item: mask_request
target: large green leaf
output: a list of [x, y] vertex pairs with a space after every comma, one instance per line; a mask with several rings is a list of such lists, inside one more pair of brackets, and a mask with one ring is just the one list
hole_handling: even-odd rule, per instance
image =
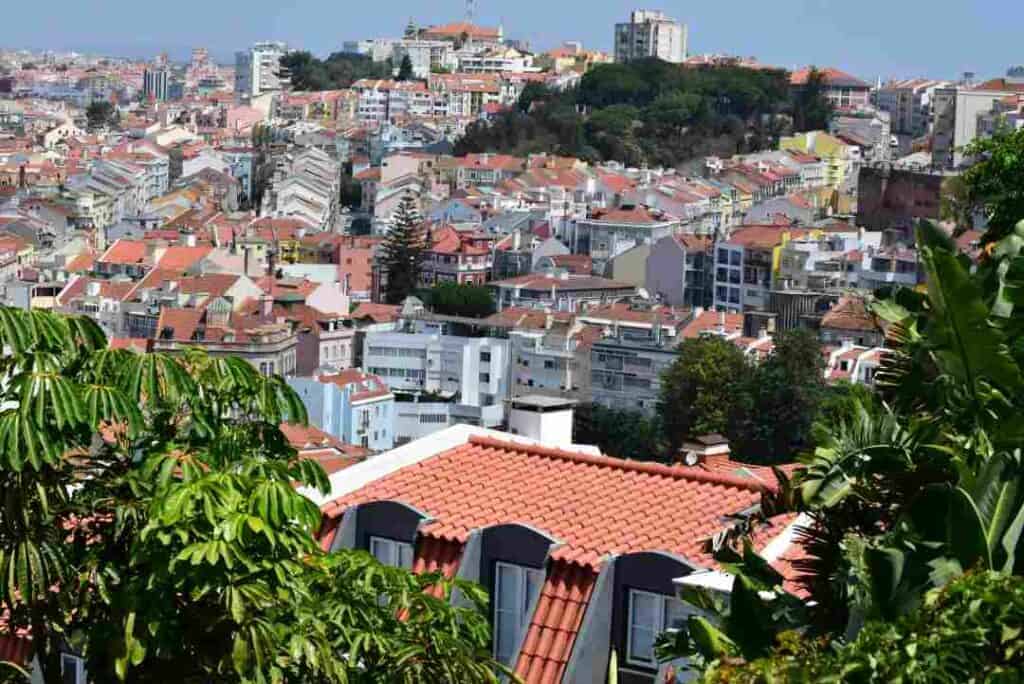
[[927, 271], [929, 300], [933, 310], [926, 335], [932, 343], [933, 352], [941, 369], [966, 386], [971, 393], [978, 394], [982, 380], [1015, 393], [1022, 388], [1022, 373], [1008, 351], [1003, 334], [989, 323], [989, 311], [984, 302], [980, 288], [957, 258], [949, 251], [926, 246], [922, 248], [922, 257]]

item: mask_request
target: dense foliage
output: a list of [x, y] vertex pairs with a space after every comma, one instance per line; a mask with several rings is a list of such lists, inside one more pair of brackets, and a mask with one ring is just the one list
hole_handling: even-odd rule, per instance
[[[977, 163], [963, 173], [961, 183], [965, 192], [945, 194], [964, 199], [951, 212], [954, 218], [977, 211], [987, 220], [986, 242], [995, 242], [1011, 233], [1015, 224], [1024, 214], [1024, 129], [1011, 130], [999, 130], [991, 137], [979, 138], [965, 150], [968, 157], [977, 159]], [[966, 205], [965, 211], [960, 205]]]
[[412, 195], [407, 194], [402, 199], [396, 211], [391, 228], [381, 246], [381, 268], [386, 277], [384, 288], [384, 301], [389, 304], [400, 304], [416, 291], [419, 283], [425, 247], [425, 237], [415, 200]]
[[893, 622], [870, 622], [851, 643], [833, 648], [823, 647], [822, 642], [808, 640], [793, 632], [781, 636], [774, 657], [761, 659], [739, 666], [726, 662], [716, 663], [703, 677], [705, 684], [761, 684], [765, 682], [815, 682], [825, 684], [886, 684], [893, 682], [916, 684], [975, 682], [1019, 682], [1024, 660], [1024, 581], [1021, 577], [979, 572], [955, 580], [944, 588], [932, 590], [926, 597], [921, 608]]
[[339, 52], [330, 54], [324, 61], [305, 51], [288, 52], [280, 61], [281, 69], [289, 75], [292, 89], [299, 91], [318, 91], [346, 89], [360, 79], [382, 79], [391, 78], [393, 68], [390, 61], [376, 62], [368, 55]]
[[773, 352], [761, 364], [751, 361], [732, 343], [714, 336], [683, 341], [675, 362], [662, 375], [659, 411], [668, 453], [675, 453], [686, 439], [709, 433], [721, 433], [729, 438], [734, 458], [744, 462], [766, 464], [789, 462], [812, 445], [812, 426], [830, 393], [823, 380], [824, 363], [816, 336], [809, 330], [792, 330], [776, 335]]
[[[345, 682], [496, 681], [501, 670], [490, 657], [488, 625], [479, 588], [381, 566], [365, 552], [323, 553], [314, 536], [321, 523], [320, 510], [295, 487], [326, 491], [326, 475], [316, 462], [298, 459], [279, 428], [282, 422], [305, 422], [304, 406], [280, 377], [263, 377], [244, 361], [192, 351], [178, 357], [108, 349], [103, 333], [90, 319], [0, 307], [0, 339], [7, 352], [0, 362], [0, 501], [0, 600], [9, 630], [30, 630], [43, 682], [62, 682], [60, 653], [69, 647], [85, 657], [90, 678], [97, 681], [176, 682], [241, 682], [290, 681]], [[456, 586], [465, 600], [456, 607], [423, 588], [436, 585], [442, 598]]]
[[442, 282], [435, 285], [426, 292], [425, 304], [437, 314], [475, 318], [484, 318], [494, 313], [495, 309], [494, 299], [490, 289], [484, 285], [461, 284], [453, 282]]
[[661, 430], [657, 418], [649, 418], [640, 412], [610, 409], [598, 404], [581, 404], [575, 409], [573, 430], [574, 442], [599, 446], [602, 453], [621, 458], [647, 461], [660, 460], [668, 455], [663, 446]]
[[118, 125], [120, 121], [120, 117], [116, 108], [112, 103], [106, 100], [97, 100], [92, 102], [87, 106], [86, 111], [87, 125], [90, 130], [96, 130], [105, 127], [113, 127]]
[[819, 90], [806, 89], [801, 97], [791, 102], [787, 73], [780, 71], [721, 67], [702, 69], [687, 69], [652, 58], [623, 64], [599, 65], [587, 72], [577, 90], [555, 91], [533, 84], [524, 89], [518, 107], [489, 121], [472, 124], [456, 147], [456, 152], [503, 152], [521, 155], [551, 151], [592, 161], [616, 160], [632, 166], [649, 165], [673, 166], [704, 155], [726, 156], [773, 146], [780, 135], [790, 132], [793, 115], [809, 125], [820, 123], [823, 99]]
[[[1024, 344], [1024, 222], [995, 244], [987, 259], [975, 267], [943, 231], [924, 223], [918, 229], [919, 254], [927, 277], [927, 291], [903, 290], [873, 308], [889, 322], [889, 352], [876, 378], [884, 402], [869, 403], [834, 426], [790, 482], [784, 478], [779, 496], [767, 497], [764, 516], [784, 510], [803, 512], [808, 522], [800, 533], [807, 556], [796, 563], [808, 603], [783, 589], [780, 576], [744, 542], [742, 554], [730, 542], [718, 547], [719, 558], [737, 576], [729, 606], [716, 605], [714, 598], [696, 591], [690, 598], [722, 617], [718, 624], [694, 620], [677, 638], [674, 652], [694, 654], [714, 672], [724, 664], [737, 671], [736, 681], [769, 681], [755, 676], [759, 668], [783, 668], [772, 681], [817, 681], [806, 673], [785, 674], [788, 635], [795, 629], [830, 646], [846, 644], [862, 663], [873, 648], [900, 647], [902, 621], [941, 619], [928, 613], [934, 593], [971, 569], [1015, 577], [1005, 585], [1018, 593], [1024, 564]], [[1017, 645], [1019, 621], [995, 622], [1002, 598], [975, 597], [961, 611], [987, 630], [1001, 629], [1000, 637], [1012, 650], [980, 650], [960, 665], [980, 679], [1004, 664], [1018, 671], [1023, 663]], [[905, 665], [916, 681], [965, 681], [955, 673], [942, 678], [934, 668], [955, 668], [957, 649], [988, 638], [968, 623], [961, 632], [937, 633], [947, 644], [919, 644]], [[900, 664], [898, 655], [870, 660], [863, 681], [881, 681]], [[935, 659], [928, 649], [950, 647], [951, 660]], [[776, 662], [745, 664], [766, 657]]]

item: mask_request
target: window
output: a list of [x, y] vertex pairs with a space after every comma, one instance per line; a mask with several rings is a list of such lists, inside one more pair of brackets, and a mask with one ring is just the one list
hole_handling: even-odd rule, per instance
[[86, 684], [85, 660], [77, 656], [69, 654], [61, 654], [61, 662], [62, 682], [65, 684]]
[[489, 383], [490, 381], [490, 374], [488, 373], [480, 373], [479, 376], [479, 381], [485, 383]]
[[400, 568], [411, 569], [413, 562], [413, 548], [411, 544], [379, 537], [370, 537], [370, 553], [383, 565]]
[[742, 257], [741, 252], [735, 251], [730, 253], [730, 260], [732, 266], [741, 266]]
[[494, 653], [496, 658], [505, 665], [511, 665], [523, 631], [529, 620], [529, 611], [539, 593], [543, 579], [543, 571], [499, 562], [495, 565], [495, 576]]
[[627, 641], [627, 663], [655, 669], [658, 663], [654, 653], [654, 645], [658, 636], [667, 630], [680, 628], [691, 613], [695, 612], [677, 598], [632, 589], [629, 593], [629, 614]]
[[480, 363], [489, 363], [491, 360], [491, 353], [483, 350], [480, 354]]

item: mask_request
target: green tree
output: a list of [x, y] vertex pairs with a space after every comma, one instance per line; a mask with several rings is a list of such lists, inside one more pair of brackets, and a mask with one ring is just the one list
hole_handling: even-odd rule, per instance
[[965, 155], [978, 161], [962, 174], [962, 182], [966, 189], [966, 201], [960, 203], [958, 214], [980, 212], [988, 222], [984, 239], [987, 243], [996, 242], [1012, 233], [1015, 225], [1024, 215], [1024, 183], [1020, 182], [1024, 174], [1024, 128], [1013, 131], [1002, 129], [991, 137], [978, 139], [965, 150]]
[[[478, 587], [381, 567], [364, 552], [323, 553], [313, 537], [321, 522], [319, 508], [297, 490], [296, 485], [326, 491], [326, 475], [317, 463], [297, 458], [278, 426], [284, 421], [305, 422], [304, 406], [280, 377], [263, 377], [242, 359], [210, 357], [199, 350], [176, 357], [108, 349], [102, 331], [88, 319], [0, 307], [0, 342], [5, 346], [0, 418], [0, 571], [0, 599], [10, 630], [30, 629], [43, 682], [62, 682], [60, 652], [68, 646], [86, 657], [89, 674], [98, 681], [187, 682], [320, 681], [410, 682], [442, 679], [442, 672], [456, 681], [495, 682], [502, 671], [488, 654], [489, 634]], [[459, 609], [420, 590], [436, 584], [446, 596], [456, 585], [472, 606]]]
[[447, 282], [441, 282], [431, 288], [428, 296], [429, 304], [435, 313], [446, 315], [476, 318], [484, 318], [494, 313], [495, 309], [494, 299], [490, 290], [485, 286]]
[[397, 77], [397, 81], [411, 81], [414, 77], [414, 69], [412, 61], [409, 55], [405, 54], [400, 64], [399, 71]]
[[791, 462], [804, 450], [812, 445], [812, 427], [825, 393], [824, 366], [820, 343], [814, 333], [807, 330], [799, 329], [780, 333], [774, 337], [774, 349], [770, 356], [747, 376], [747, 387], [740, 397], [749, 398], [749, 405], [738, 409], [737, 423], [733, 428], [733, 450], [743, 462], [772, 464]]
[[827, 130], [833, 112], [833, 108], [826, 95], [827, 85], [825, 74], [813, 66], [809, 72], [805, 83], [794, 90], [793, 103], [793, 109], [794, 129], [799, 132], [818, 130]]
[[685, 340], [680, 346], [677, 358], [662, 375], [658, 411], [671, 454], [677, 451], [686, 439], [709, 433], [728, 434], [737, 405], [741, 405], [745, 377], [751, 370], [749, 362], [735, 345], [718, 337], [703, 337]]
[[88, 105], [86, 109], [87, 126], [91, 130], [95, 130], [106, 126], [115, 125], [118, 120], [117, 110], [112, 103], [106, 100], [95, 100]]
[[386, 283], [384, 295], [385, 302], [389, 304], [400, 304], [418, 288], [425, 246], [425, 237], [415, 199], [411, 194], [407, 194], [402, 198], [393, 218], [392, 226], [381, 246], [381, 267], [386, 276]]
[[[827, 640], [851, 639], [882, 624], [890, 624], [927, 606], [929, 591], [943, 587], [973, 568], [1018, 577], [1024, 572], [1024, 463], [1021, 446], [1024, 435], [1024, 296], [1024, 221], [1013, 232], [994, 245], [990, 257], [975, 267], [941, 229], [924, 222], [918, 229], [918, 250], [926, 273], [927, 291], [904, 290], [872, 307], [888, 324], [889, 350], [876, 377], [883, 401], [864, 406], [832, 427], [790, 481], [783, 477], [779, 495], [766, 498], [763, 516], [792, 509], [808, 516], [811, 523], [798, 534], [807, 556], [796, 563], [809, 603], [788, 594], [777, 573], [752, 551], [746, 534], [757, 527], [756, 518], [736, 528], [735, 539], [744, 539], [742, 555], [726, 540], [717, 554], [747, 590], [732, 596], [732, 607], [713, 606], [713, 597], [693, 597], [726, 618], [719, 625], [693, 622], [682, 640], [707, 660], [712, 671], [729, 658], [755, 659], [772, 655], [792, 629]], [[762, 616], [753, 626], [730, 618], [735, 610], [737, 616]]]
[[657, 418], [649, 418], [640, 412], [609, 409], [599, 404], [580, 404], [574, 412], [574, 442], [598, 446], [603, 453], [619, 458], [652, 461], [669, 460], [671, 454], [666, 453], [662, 445], [661, 430]]

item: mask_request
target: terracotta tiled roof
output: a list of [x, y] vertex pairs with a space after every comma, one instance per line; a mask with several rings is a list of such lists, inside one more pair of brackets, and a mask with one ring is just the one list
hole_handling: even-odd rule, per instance
[[604, 211], [594, 212], [593, 220], [612, 223], [645, 225], [670, 222], [674, 220], [661, 213], [640, 205], [632, 207], [626, 207]]
[[[823, 75], [823, 80], [827, 85], [835, 87], [846, 87], [862, 89], [869, 89], [870, 85], [862, 80], [838, 69], [830, 67], [817, 69]], [[807, 67], [793, 72], [790, 79], [790, 83], [797, 86], [806, 85], [812, 68]]]
[[167, 248], [156, 264], [157, 268], [168, 270], [184, 271], [189, 269], [208, 255], [214, 249], [209, 246], [172, 246]]
[[324, 375], [319, 378], [320, 382], [327, 384], [334, 384], [342, 388], [349, 387], [353, 388], [351, 400], [355, 402], [390, 396], [391, 392], [388, 387], [378, 376], [366, 373], [358, 369], [346, 369], [335, 375]]
[[809, 234], [807, 230], [792, 229], [788, 226], [772, 225], [750, 225], [737, 229], [726, 242], [727, 244], [741, 246], [752, 249], [769, 249], [781, 245], [787, 233], [791, 239], [799, 239]]
[[91, 252], [84, 252], [77, 255], [68, 261], [65, 266], [65, 270], [71, 273], [84, 273], [92, 270], [95, 260], [95, 255]]
[[567, 254], [565, 255], [555, 255], [550, 257], [551, 261], [556, 267], [566, 269], [570, 274], [585, 275], [590, 275], [593, 267], [592, 258], [587, 255], [579, 255]]
[[99, 262], [124, 265], [132, 265], [144, 263], [147, 255], [147, 246], [145, 242], [123, 239], [119, 239], [112, 245], [108, 249], [99, 260]]
[[383, 323], [395, 321], [399, 316], [401, 307], [397, 305], [392, 305], [362, 302], [350, 315], [354, 319], [370, 319], [377, 323]]
[[863, 298], [847, 296], [842, 298], [822, 319], [820, 327], [844, 330], [872, 332], [882, 330], [875, 316], [869, 312]]
[[760, 481], [723, 474], [698, 472], [688, 469], [521, 445], [483, 437], [473, 437], [465, 444], [401, 469], [323, 507], [327, 517], [340, 517], [347, 508], [370, 501], [399, 500], [427, 513], [433, 520], [422, 528], [422, 533], [464, 544], [472, 530], [515, 521], [542, 530], [564, 543], [552, 552], [551, 559], [598, 569], [607, 554], [659, 550], [674, 553], [699, 563], [714, 565], [713, 559], [704, 551], [704, 541], [722, 529], [721, 517], [756, 504], [769, 487]]
[[149, 340], [144, 338], [112, 337], [109, 341], [109, 348], [113, 350], [125, 350], [136, 351], [140, 353], [147, 353], [149, 346]]
[[684, 339], [694, 339], [706, 332], [719, 332], [723, 327], [726, 334], [740, 334], [743, 329], [743, 315], [710, 311], [705, 311], [684, 326], [680, 334]]
[[569, 563], [554, 562], [544, 584], [516, 665], [516, 673], [524, 682], [553, 683], [560, 682], [598, 576], [593, 570]]
[[[458, 568], [464, 546], [462, 542], [447, 540], [429, 535], [421, 535], [417, 545], [412, 572], [419, 574], [439, 572], [448, 579], [454, 578]], [[441, 592], [436, 588], [429, 592], [438, 597]]]
[[424, 30], [424, 34], [428, 36], [441, 36], [453, 38], [458, 38], [465, 34], [470, 37], [475, 38], [482, 38], [497, 39], [500, 35], [500, 31], [496, 28], [479, 26], [468, 22], [455, 22], [449, 24], [434, 26]]

